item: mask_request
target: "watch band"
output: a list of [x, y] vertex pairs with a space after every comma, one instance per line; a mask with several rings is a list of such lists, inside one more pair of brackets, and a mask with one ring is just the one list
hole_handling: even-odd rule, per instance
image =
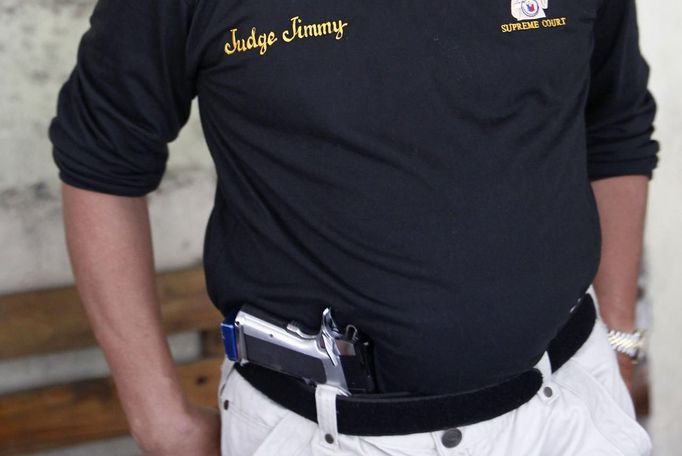
[[617, 330], [609, 329], [608, 334], [608, 340], [613, 349], [630, 357], [634, 362], [638, 362], [643, 358], [644, 352], [644, 340], [645, 330], [638, 329], [633, 332], [626, 332]]

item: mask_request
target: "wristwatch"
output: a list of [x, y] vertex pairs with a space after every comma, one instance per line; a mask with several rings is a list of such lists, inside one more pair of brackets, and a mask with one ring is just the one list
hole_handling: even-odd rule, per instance
[[628, 356], [634, 363], [638, 363], [644, 358], [645, 354], [644, 344], [645, 342], [645, 331], [641, 329], [637, 329], [632, 332], [627, 332], [611, 329], [608, 330], [608, 340], [613, 349]]

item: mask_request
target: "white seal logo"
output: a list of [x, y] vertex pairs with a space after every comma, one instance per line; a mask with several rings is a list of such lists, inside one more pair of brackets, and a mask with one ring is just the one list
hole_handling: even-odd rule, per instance
[[511, 14], [519, 21], [546, 17], [545, 11], [548, 7], [548, 0], [511, 0]]

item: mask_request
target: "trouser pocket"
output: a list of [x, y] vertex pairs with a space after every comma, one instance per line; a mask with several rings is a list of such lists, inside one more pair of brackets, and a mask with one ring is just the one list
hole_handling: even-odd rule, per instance
[[581, 348], [555, 375], [557, 383], [580, 399], [586, 406], [597, 431], [623, 454], [637, 456], [650, 454], [652, 445], [648, 434], [636, 420], [632, 400], [621, 376], [615, 355], [608, 341], [606, 328], [603, 322], [598, 318], [589, 337]]
[[561, 388], [575, 396], [589, 412], [591, 421], [595, 430], [621, 454], [627, 456], [642, 456], [649, 455], [651, 451], [651, 441], [647, 433], [637, 421], [617, 401], [613, 394], [607, 390], [601, 382], [575, 360], [569, 360], [562, 375], [556, 375], [556, 382]]
[[316, 427], [315, 423], [296, 414], [274, 402], [254, 387], [235, 370], [224, 365], [219, 394], [221, 422], [221, 456], [270, 456], [274, 455], [289, 456], [299, 455], [309, 444]]
[[[597, 321], [591, 335], [578, 352], [559, 369], [550, 376], [538, 393], [530, 401], [505, 416], [506, 422], [499, 434], [493, 439], [482, 438], [471, 450], [471, 454], [478, 456], [505, 456], [509, 455], [544, 456], [602, 455], [607, 456], [645, 456], [650, 454], [651, 442], [646, 432], [629, 412], [628, 403], [622, 395], [623, 383], [608, 342], [603, 340], [604, 335], [601, 321]], [[476, 430], [478, 425], [473, 425], [469, 432]]]
[[580, 350], [572, 358], [574, 362], [580, 365], [585, 372], [602, 385], [615, 401], [631, 418], [635, 419], [635, 411], [631, 396], [621, 376], [616, 356], [608, 341], [607, 329], [601, 319], [597, 319], [591, 335]]

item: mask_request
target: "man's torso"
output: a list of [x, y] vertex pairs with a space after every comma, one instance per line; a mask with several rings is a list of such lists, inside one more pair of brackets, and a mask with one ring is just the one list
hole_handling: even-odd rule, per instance
[[382, 391], [460, 391], [498, 382], [532, 367], [594, 276], [599, 258], [599, 222], [587, 175], [584, 112], [589, 81], [593, 23], [598, 5], [588, 1], [550, 1], [542, 19], [517, 21], [508, 2], [354, 2], [261, 0], [252, 2], [198, 1], [189, 33], [187, 62], [195, 71], [203, 127], [219, 176], [216, 204], [207, 229], [205, 263], [210, 296], [224, 314], [245, 300], [309, 326], [318, 326], [322, 308], [331, 305], [337, 322], [354, 324], [375, 340], [377, 372]]

